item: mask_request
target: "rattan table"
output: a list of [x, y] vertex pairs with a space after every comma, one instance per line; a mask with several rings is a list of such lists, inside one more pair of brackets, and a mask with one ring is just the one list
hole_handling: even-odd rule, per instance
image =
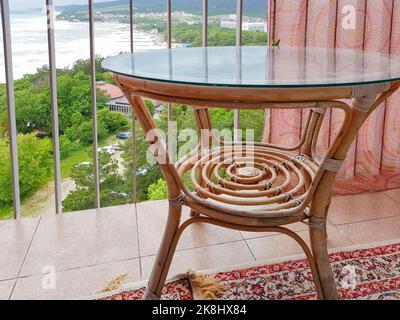
[[[104, 60], [103, 67], [110, 71], [130, 102], [150, 144], [157, 147], [153, 149], [167, 183], [169, 200], [168, 222], [144, 299], [156, 299], [160, 297], [178, 241], [185, 228], [194, 223], [207, 223], [231, 229], [253, 232], [276, 232], [286, 234], [298, 242], [303, 249], [309, 261], [319, 299], [337, 299], [337, 291], [328, 256], [326, 225], [333, 185], [338, 172], [360, 128], [371, 113], [400, 87], [400, 59], [385, 54], [339, 49], [255, 46], [251, 47], [223, 47], [166, 49], [118, 55]], [[254, 141], [226, 142], [214, 135], [209, 108], [248, 109], [309, 109], [309, 114], [299, 143], [294, 146], [282, 146]], [[192, 106], [201, 138], [198, 147], [174, 164], [152, 116], [142, 98], [156, 99], [167, 102]], [[316, 147], [326, 112], [337, 109], [344, 113], [341, 128], [321, 157]], [[285, 226], [300, 221], [309, 225], [311, 249], [302, 238]], [[193, 215], [183, 222], [181, 214], [183, 205], [191, 207]], [[184, 175], [190, 175], [192, 189], [185, 182]]]

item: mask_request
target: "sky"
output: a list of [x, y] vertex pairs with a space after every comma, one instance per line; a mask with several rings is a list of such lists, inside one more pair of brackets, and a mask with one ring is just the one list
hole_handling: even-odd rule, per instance
[[[45, 6], [46, 0], [9, 0], [11, 10], [19, 10], [37, 8], [41, 8]], [[57, 5], [82, 4], [84, 4], [88, 3], [88, 0], [53, 0], [54, 4]], [[97, 0], [94, 2], [103, 2], [107, 0], [105, 0]]]

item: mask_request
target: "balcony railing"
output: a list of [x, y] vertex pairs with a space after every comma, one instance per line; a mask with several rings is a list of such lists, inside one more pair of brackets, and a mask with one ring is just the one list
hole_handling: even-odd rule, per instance
[[[12, 175], [12, 183], [14, 218], [17, 219], [21, 217], [21, 205], [18, 164], [17, 131], [15, 109], [13, 62], [11, 43], [11, 32], [9, 0], [1, 0], [1, 12], [6, 80], [7, 98], [8, 129]], [[51, 114], [54, 170], [55, 192], [55, 212], [58, 214], [62, 213], [61, 170], [60, 159], [60, 144], [58, 110], [57, 89], [56, 57], [54, 27], [55, 19], [53, 0], [45, 0], [46, 7], [49, 74], [51, 97]], [[100, 209], [100, 188], [98, 142], [96, 87], [95, 42], [94, 0], [88, 0], [90, 58], [91, 66], [90, 70], [91, 86], [93, 146], [93, 159], [95, 191], [95, 207]], [[237, 18], [236, 27], [236, 46], [242, 45], [243, 7], [243, 0], [236, 0], [236, 14]], [[133, 116], [132, 132], [133, 136], [133, 172], [132, 191], [134, 202], [137, 198], [136, 149], [136, 132], [135, 117]], [[209, 5], [208, 0], [202, 0], [202, 46], [208, 46], [208, 17]], [[172, 0], [166, 0], [167, 14], [167, 47], [172, 48]], [[130, 11], [129, 15], [130, 45], [130, 51], [133, 52], [135, 48], [134, 29], [134, 11], [133, 0], [129, 0]], [[171, 137], [172, 128], [171, 123], [173, 119], [173, 106], [168, 103], [168, 136]], [[235, 110], [234, 115], [234, 128], [239, 129], [240, 121], [239, 111]], [[233, 130], [238, 133], [240, 130]], [[236, 134], [235, 139], [239, 138]]]

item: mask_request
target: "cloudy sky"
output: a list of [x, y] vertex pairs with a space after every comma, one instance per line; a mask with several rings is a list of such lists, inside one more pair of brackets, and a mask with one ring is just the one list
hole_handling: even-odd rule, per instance
[[[13, 0], [9, 1], [11, 9], [12, 10], [19, 10], [35, 8], [40, 8], [44, 6], [46, 2], [45, 0]], [[55, 5], [59, 5], [78, 4], [83, 4], [88, 3], [88, 0], [53, 0]], [[96, 2], [103, 2], [107, 0], [105, 0], [96, 0]]]

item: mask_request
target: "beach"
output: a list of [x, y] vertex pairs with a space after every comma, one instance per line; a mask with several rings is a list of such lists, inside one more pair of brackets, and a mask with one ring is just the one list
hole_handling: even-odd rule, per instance
[[[47, 28], [46, 17], [43, 13], [37, 12], [27, 12], [25, 13], [15, 13], [11, 14], [11, 23], [14, 79], [20, 79], [24, 74], [31, 73], [35, 73], [38, 68], [48, 64]], [[72, 65], [74, 61], [81, 59], [88, 59], [90, 55], [89, 40], [89, 28], [88, 23], [80, 22], [55, 21], [56, 59], [57, 68], [64, 68]], [[129, 29], [129, 24], [101, 22], [95, 22], [95, 48], [96, 54], [105, 57], [130, 50]], [[135, 30], [134, 35], [134, 41], [135, 51], [162, 48], [163, 46], [158, 40], [158, 35], [140, 32]], [[5, 83], [4, 64], [4, 58], [3, 49], [0, 52], [0, 82]]]

